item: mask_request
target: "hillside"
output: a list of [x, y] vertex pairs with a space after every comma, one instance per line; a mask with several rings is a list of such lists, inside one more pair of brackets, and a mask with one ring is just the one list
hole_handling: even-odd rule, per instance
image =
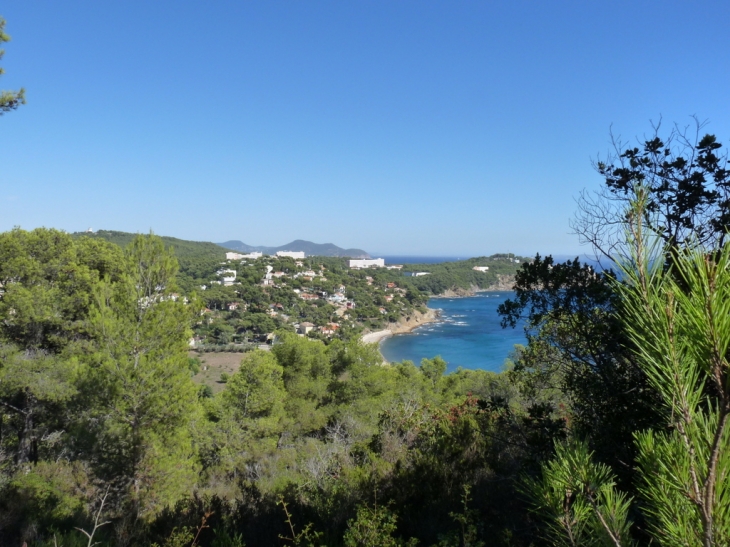
[[[160, 236], [166, 246], [172, 249], [179, 262], [180, 270], [178, 277], [179, 286], [187, 294], [200, 285], [199, 279], [209, 279], [219, 267], [221, 262], [225, 261], [225, 253], [229, 250], [211, 242], [201, 242], [185, 240], [166, 236]], [[110, 230], [99, 230], [95, 232], [80, 232], [71, 234], [73, 238], [87, 237], [103, 239], [122, 247], [128, 245], [136, 234]]]
[[[419, 291], [429, 295], [468, 295], [477, 290], [491, 289], [510, 290], [516, 273], [525, 262], [531, 262], [530, 258], [504, 254], [495, 254], [489, 257], [477, 257], [455, 262], [449, 262], [430, 264], [405, 264], [402, 273], [413, 276], [408, 279]], [[489, 267], [488, 271], [476, 271], [473, 267]], [[417, 276], [413, 275], [420, 272], [429, 274]]]
[[370, 255], [364, 250], [355, 248], [345, 249], [339, 247], [331, 243], [319, 244], [303, 240], [296, 240], [284, 245], [278, 247], [256, 246], [248, 245], [239, 240], [231, 240], [217, 245], [240, 252], [261, 252], [265, 254], [273, 255], [280, 251], [300, 251], [305, 252], [307, 256], [341, 257], [362, 258], [370, 258]]
[[[211, 242], [201, 242], [185, 240], [167, 236], [160, 236], [166, 247], [172, 247], [178, 259], [191, 258], [210, 258], [218, 260], [225, 260], [225, 253], [228, 249]], [[99, 230], [95, 232], [79, 232], [71, 234], [74, 237], [87, 237], [104, 239], [119, 246], [124, 247], [131, 242], [137, 234], [119, 231], [109, 230]]]

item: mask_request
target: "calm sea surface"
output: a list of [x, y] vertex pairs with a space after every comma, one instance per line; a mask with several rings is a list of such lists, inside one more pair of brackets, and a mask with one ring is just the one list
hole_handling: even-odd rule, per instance
[[441, 309], [441, 322], [427, 324], [408, 334], [396, 335], [381, 342], [381, 351], [387, 360], [392, 362], [408, 359], [419, 365], [421, 358], [430, 358], [439, 355], [448, 362], [448, 373], [459, 367], [470, 369], [482, 369], [497, 372], [501, 371], [505, 360], [516, 344], [527, 344], [521, 324], [514, 328], [501, 329], [500, 318], [496, 311], [499, 304], [515, 295], [511, 292], [483, 292], [474, 297], [430, 299], [428, 306], [433, 309]]
[[387, 255], [375, 255], [374, 253], [373, 257], [378, 258], [384, 258], [387, 265], [400, 264], [431, 264], [464, 260], [470, 258], [469, 256], [463, 256], [459, 257], [455, 256], [451, 257], [424, 256], [406, 255], [389, 256]]

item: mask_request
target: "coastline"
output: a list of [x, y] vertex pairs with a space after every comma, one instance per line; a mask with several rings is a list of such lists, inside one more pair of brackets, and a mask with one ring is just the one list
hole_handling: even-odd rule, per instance
[[[385, 329], [367, 333], [361, 336], [361, 343], [377, 343], [379, 348], [382, 341], [395, 335], [408, 333], [421, 326], [440, 321], [440, 314], [437, 309], [427, 308], [426, 314], [417, 311], [395, 323], [389, 323]], [[468, 289], [447, 290], [440, 294], [431, 296], [430, 298], [461, 298], [472, 297], [481, 292], [510, 291], [514, 290], [515, 277], [511, 275], [498, 275], [498, 282], [486, 288], [480, 288], [474, 285]], [[380, 351], [384, 363], [388, 362]]]
[[417, 311], [395, 323], [389, 323], [386, 329], [365, 334], [361, 336], [362, 343], [376, 343], [380, 344], [381, 341], [396, 334], [401, 334], [410, 332], [416, 328], [426, 324], [439, 321], [439, 311], [428, 307], [426, 313], [422, 313]]

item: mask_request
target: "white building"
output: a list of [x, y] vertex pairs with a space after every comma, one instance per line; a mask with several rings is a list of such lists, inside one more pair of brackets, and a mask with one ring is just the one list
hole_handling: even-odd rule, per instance
[[267, 268], [267, 271], [262, 282], [262, 285], [267, 286], [273, 285], [274, 283], [272, 277], [273, 266], [267, 265], [266, 270]]
[[473, 270], [483, 272], [485, 272], [489, 270], [489, 267], [485, 266], [475, 266], [474, 265]]
[[385, 262], [383, 258], [376, 259], [353, 259], [349, 260], [349, 267], [355, 269], [361, 268], [376, 267], [385, 267]]
[[306, 258], [305, 253], [306, 252], [300, 251], [278, 251], [275, 256], [282, 257], [289, 257], [295, 259], [302, 259]]
[[227, 270], [221, 270], [216, 273], [222, 277], [223, 285], [228, 286], [232, 285], [235, 281], [236, 277], [236, 270], [225, 269]]
[[257, 259], [263, 256], [261, 252], [255, 252], [244, 254], [233, 252], [226, 252], [226, 259], [229, 260]]

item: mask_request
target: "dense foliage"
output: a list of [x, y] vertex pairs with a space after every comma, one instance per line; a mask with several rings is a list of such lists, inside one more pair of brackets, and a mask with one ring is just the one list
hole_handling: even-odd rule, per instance
[[569, 398], [573, 423], [568, 444], [557, 443], [555, 459], [542, 465], [541, 476], [525, 481], [525, 490], [544, 521], [543, 536], [552, 545], [727, 545], [730, 537], [726, 480], [729, 451], [727, 423], [730, 407], [727, 390], [730, 371], [728, 310], [730, 275], [730, 249], [726, 242], [727, 154], [713, 135], [700, 136], [698, 123], [695, 137], [675, 127], [665, 139], [656, 135], [639, 147], [629, 148], [595, 166], [606, 179], [606, 190], [582, 201], [577, 231], [616, 266], [619, 273], [599, 272], [576, 262], [558, 265], [539, 257], [517, 276], [517, 298], [500, 309], [507, 324], [524, 315], [532, 332], [515, 370], [527, 371], [540, 389], [554, 386]]
[[[535, 466], [550, 452], [551, 439], [565, 429], [563, 417], [520, 395], [519, 379], [480, 371], [460, 371], [444, 377], [445, 363], [441, 358], [383, 366], [377, 347], [335, 340], [327, 344], [282, 330], [272, 350], [244, 353], [240, 367], [216, 397], [198, 395], [189, 371], [187, 351], [192, 326], [201, 319], [202, 302], [176, 297], [177, 262], [159, 237], [137, 235], [124, 250], [99, 238], [74, 238], [60, 231], [41, 229], [28, 232], [17, 229], [0, 235], [0, 311], [1, 495], [0, 530], [6, 542], [73, 544], [80, 536], [75, 527], [92, 533], [96, 514], [109, 523], [94, 532], [95, 540], [118, 545], [139, 545], [188, 538], [188, 528], [209, 513], [199, 541], [205, 544], [240, 534], [251, 544], [276, 544], [281, 536], [296, 536], [310, 522], [310, 533], [324, 543], [356, 545], [374, 534], [395, 544], [410, 538], [429, 544], [456, 545], [464, 534], [520, 538], [526, 533], [516, 518], [523, 504], [514, 489], [516, 482], [503, 480]], [[285, 528], [280, 500], [286, 500], [294, 530]], [[475, 516], [486, 512], [494, 516], [487, 524]]]
[[[529, 262], [526, 258], [513, 255], [500, 253], [487, 257], [480, 257], [454, 262], [448, 262], [432, 264], [408, 264], [403, 266], [406, 273], [427, 272], [428, 275], [412, 277], [412, 283], [419, 290], [428, 294], [438, 295], [450, 290], [460, 295], [470, 291], [479, 290], [498, 285], [512, 285], [514, 275], [522, 263]], [[488, 267], [487, 271], [474, 270], [474, 267]]]
[[[173, 251], [178, 261], [180, 269], [178, 275], [177, 285], [185, 292], [192, 292], [196, 288], [198, 279], [210, 279], [225, 259], [226, 249], [210, 242], [196, 242], [165, 236], [160, 237], [165, 245]], [[111, 230], [99, 230], [95, 232], [84, 232], [72, 234], [78, 238], [93, 238], [105, 240], [123, 248], [130, 244], [136, 235], [131, 233]]]

